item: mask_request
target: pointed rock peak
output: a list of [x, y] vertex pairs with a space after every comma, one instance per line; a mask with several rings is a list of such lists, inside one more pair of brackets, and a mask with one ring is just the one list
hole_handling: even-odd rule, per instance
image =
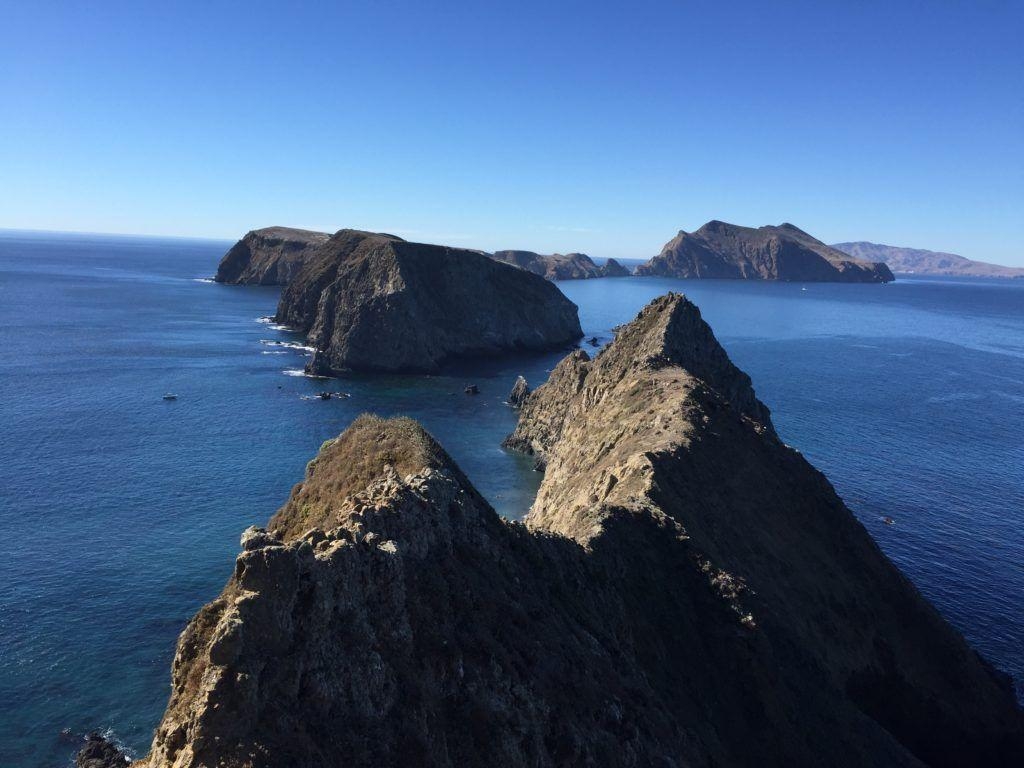
[[314, 528], [334, 528], [340, 523], [335, 514], [344, 501], [362, 492], [380, 479], [403, 478], [431, 471], [442, 471], [451, 476], [464, 488], [471, 488], [469, 482], [441, 446], [415, 421], [406, 417], [384, 418], [365, 413], [356, 419], [339, 437], [325, 442], [314, 459], [308, 463], [304, 481], [295, 487], [289, 500], [273, 517], [268, 527], [284, 540], [291, 540]]
[[710, 220], [697, 230], [699, 232], [721, 232], [732, 228], [735, 226], [720, 220]]
[[602, 367], [609, 366], [659, 368], [675, 365], [685, 370], [729, 402], [745, 416], [755, 421], [769, 432], [774, 433], [769, 410], [757, 399], [749, 376], [734, 365], [708, 325], [702, 318], [698, 307], [681, 294], [671, 292], [655, 299], [640, 312], [636, 319], [622, 328], [616, 338], [599, 358]]

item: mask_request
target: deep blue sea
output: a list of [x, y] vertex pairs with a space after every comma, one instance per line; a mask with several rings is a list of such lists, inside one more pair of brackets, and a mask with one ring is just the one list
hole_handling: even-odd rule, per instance
[[[137, 755], [144, 753], [169, 694], [170, 665], [177, 635], [199, 606], [217, 595], [231, 571], [242, 529], [265, 522], [286, 497], [320, 444], [364, 411], [414, 416], [437, 437], [501, 514], [515, 518], [527, 511], [540, 479], [528, 460], [502, 451], [499, 442], [514, 427], [515, 415], [502, 401], [519, 373], [539, 385], [561, 354], [461, 364], [442, 376], [359, 376], [327, 383], [352, 398], [327, 401], [311, 398], [326, 385], [294, 374], [304, 365], [303, 350], [274, 343], [302, 340], [259, 319], [274, 313], [278, 291], [204, 283], [230, 242], [5, 232], [0, 238], [0, 766], [66, 766], [86, 730], [108, 728]], [[749, 372], [781, 435], [824, 471], [885, 551], [983, 654], [1024, 681], [1024, 282], [909, 278], [882, 286], [620, 278], [558, 284], [578, 304], [585, 333], [604, 341], [652, 298], [669, 290], [684, 291], [696, 302], [737, 365]], [[481, 396], [463, 395], [467, 383], [479, 384]]]

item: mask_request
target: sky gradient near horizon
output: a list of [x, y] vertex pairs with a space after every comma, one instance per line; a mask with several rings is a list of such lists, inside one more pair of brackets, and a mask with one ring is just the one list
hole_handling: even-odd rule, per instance
[[711, 218], [752, 226], [789, 221], [827, 242], [862, 240], [958, 253], [976, 259], [1024, 267], [1024, 4], [1017, 2], [552, 2], [486, 3], [402, 2], [301, 3], [289, 9], [261, 3], [0, 2], [0, 227], [236, 238], [249, 229], [275, 224], [333, 231], [346, 226], [393, 232], [409, 239], [487, 249], [516, 248], [638, 258], [651, 256], [680, 229], [693, 230]]

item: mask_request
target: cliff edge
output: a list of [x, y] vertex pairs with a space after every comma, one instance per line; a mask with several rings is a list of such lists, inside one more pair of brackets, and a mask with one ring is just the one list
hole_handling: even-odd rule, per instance
[[325, 233], [276, 226], [251, 231], [236, 243], [225, 255], [219, 264], [215, 280], [220, 283], [254, 285], [285, 285], [299, 272], [305, 260], [314, 249], [327, 241], [329, 235]]
[[390, 235], [342, 229], [311, 254], [299, 272], [282, 292], [276, 319], [305, 333], [316, 350], [307, 370], [325, 375], [350, 370], [405, 371], [433, 371], [450, 358], [496, 354], [503, 351], [537, 351], [564, 348], [582, 336], [576, 307], [554, 285], [531, 273], [496, 261], [477, 251], [406, 242]]

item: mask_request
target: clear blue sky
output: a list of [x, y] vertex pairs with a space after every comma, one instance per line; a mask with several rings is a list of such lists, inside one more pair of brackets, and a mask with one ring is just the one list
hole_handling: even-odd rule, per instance
[[396, 232], [408, 238], [489, 249], [582, 250], [597, 256], [650, 257], [679, 229], [693, 230], [711, 217], [751, 225], [790, 221], [829, 242], [859, 239], [957, 252], [975, 258], [1024, 266], [1024, 2], [621, 2], [379, 2], [304, 4], [287, 10], [257, 3], [0, 2], [0, 227], [234, 237], [272, 223], [329, 230], [347, 226]]

